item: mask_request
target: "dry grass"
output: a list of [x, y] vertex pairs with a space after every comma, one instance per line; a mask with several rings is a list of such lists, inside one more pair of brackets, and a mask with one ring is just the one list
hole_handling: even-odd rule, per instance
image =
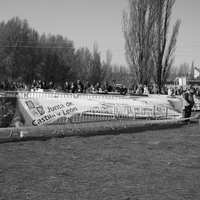
[[160, 200], [165, 199], [169, 200], [200, 199], [200, 136], [199, 125], [197, 121], [190, 125], [174, 124], [175, 125], [139, 126], [133, 128], [114, 130], [107, 130], [95, 132], [78, 132], [76, 136], [68, 137], [40, 137], [19, 141], [0, 140], [0, 200], [21, 200], [25, 199], [42, 200], [100, 200], [104, 199], [109, 200], [131, 200], [136, 199], [140, 200], [145, 199]]

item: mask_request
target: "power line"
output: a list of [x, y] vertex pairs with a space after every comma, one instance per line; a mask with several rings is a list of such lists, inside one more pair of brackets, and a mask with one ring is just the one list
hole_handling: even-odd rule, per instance
[[7, 45], [1, 45], [0, 43], [0, 47], [9, 48], [33, 48], [38, 49], [43, 48], [52, 49], [50, 48], [55, 49], [74, 49], [74, 47], [62, 47], [50, 46], [52, 47], [46, 46], [21, 46]]

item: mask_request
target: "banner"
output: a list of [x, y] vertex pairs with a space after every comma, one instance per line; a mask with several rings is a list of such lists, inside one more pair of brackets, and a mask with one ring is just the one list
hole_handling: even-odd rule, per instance
[[70, 117], [75, 114], [78, 113], [83, 113], [84, 111], [98, 107], [99, 103], [98, 102], [90, 101], [86, 99], [63, 98], [59, 99], [55, 98], [34, 98], [26, 99], [20, 98], [19, 100], [19, 104], [20, 110], [26, 120], [25, 121], [25, 125], [31, 125], [36, 126], [48, 124], [53, 122], [62, 117]]
[[117, 99], [107, 98], [109, 99], [93, 98], [88, 99], [82, 98], [18, 98], [19, 109], [22, 114], [25, 121], [24, 126], [38, 126], [52, 123], [59, 119], [64, 117], [68, 118], [78, 113], [82, 114], [84, 113], [96, 115], [114, 115], [133, 116], [133, 114], [142, 117], [150, 116], [167, 117], [168, 114], [179, 116], [177, 117], [182, 117], [182, 100], [177, 98], [169, 98], [166, 96], [159, 97], [160, 96], [146, 97], [131, 98]]

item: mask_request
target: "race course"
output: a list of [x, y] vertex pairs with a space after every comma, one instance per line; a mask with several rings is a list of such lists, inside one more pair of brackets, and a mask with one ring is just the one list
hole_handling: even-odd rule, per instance
[[21, 200], [25, 199], [38, 200], [119, 200], [147, 200], [160, 200], [165, 199], [169, 200], [200, 199], [200, 133], [198, 120], [193, 120], [191, 124], [178, 123], [161, 125], [138, 125], [132, 128], [108, 129], [84, 132], [80, 130], [67, 136], [59, 134], [48, 136], [47, 132], [42, 136], [25, 139], [7, 140], [0, 140], [0, 200]]

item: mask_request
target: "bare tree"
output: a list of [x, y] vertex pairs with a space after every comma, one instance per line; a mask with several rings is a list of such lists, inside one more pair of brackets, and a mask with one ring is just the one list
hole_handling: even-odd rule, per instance
[[112, 54], [111, 50], [107, 50], [106, 53], [106, 62], [107, 66], [109, 66], [110, 68], [112, 59]]
[[176, 66], [172, 66], [170, 70], [170, 76], [168, 78], [169, 81], [174, 81], [175, 77], [176, 79], [178, 75], [178, 67]]
[[112, 58], [112, 54], [111, 50], [107, 50], [106, 53], [106, 61], [103, 61], [102, 66], [102, 81], [107, 81], [111, 79], [112, 75], [112, 68], [111, 64]]
[[190, 79], [194, 80], [194, 59], [192, 62], [190, 74]]
[[190, 69], [189, 64], [185, 62], [186, 63], [181, 64], [178, 68], [178, 76], [184, 76], [189, 77], [191, 69], [190, 71]]
[[93, 48], [93, 51], [91, 64], [89, 74], [89, 79], [91, 83], [96, 84], [97, 82], [101, 82], [102, 78], [102, 74], [101, 61], [101, 55], [98, 49], [98, 43], [95, 41]]
[[129, 0], [128, 2], [129, 4], [128, 11], [124, 11], [123, 16], [123, 29], [125, 41], [125, 54], [127, 63], [131, 71], [136, 83], [148, 83], [153, 76], [154, 81], [158, 84], [160, 91], [162, 86], [170, 75], [170, 69], [172, 66], [174, 59], [173, 54], [175, 50], [179, 27], [180, 27], [180, 20], [177, 20], [173, 28], [172, 34], [169, 40], [167, 39], [169, 30], [170, 20], [172, 10], [175, 0]]
[[135, 82], [138, 84], [143, 83], [141, 84], [146, 84], [150, 81], [151, 77], [150, 75], [152, 70], [153, 63], [151, 57], [152, 59], [151, 52], [153, 47], [154, 41], [154, 30], [156, 17], [155, 12], [156, 14], [156, 9], [153, 3], [153, 0], [128, 0], [128, 11], [124, 11], [123, 16], [123, 22], [122, 20], [123, 27], [122, 27], [124, 35], [125, 41], [125, 52], [126, 60], [131, 72]]
[[157, 18], [156, 16], [155, 33], [156, 34], [155, 41], [155, 47], [153, 53], [154, 60], [155, 64], [154, 79], [155, 81], [158, 85], [160, 91], [162, 86], [166, 81], [170, 74], [170, 70], [172, 66], [174, 59], [173, 54], [175, 50], [178, 33], [181, 21], [177, 20], [173, 28], [172, 34], [170, 38], [169, 42], [167, 41], [169, 29], [171, 13], [172, 12], [172, 8], [175, 2], [175, 0], [154, 0], [154, 2], [157, 12], [156, 11]]

